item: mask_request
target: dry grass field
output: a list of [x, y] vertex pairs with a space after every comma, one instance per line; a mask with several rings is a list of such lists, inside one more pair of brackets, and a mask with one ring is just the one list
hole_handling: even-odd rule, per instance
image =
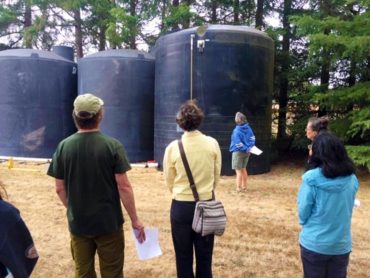
[[[213, 263], [214, 277], [302, 277], [298, 243], [298, 235], [300, 228], [297, 222], [296, 197], [304, 167], [294, 162], [287, 162], [272, 166], [271, 172], [260, 175], [250, 176], [248, 192], [244, 193], [236, 193], [234, 189], [234, 177], [223, 177], [215, 195], [224, 202], [228, 218], [228, 225], [224, 236], [216, 238]], [[46, 165], [16, 164], [15, 169], [9, 170], [3, 162], [0, 166], [0, 178], [6, 186], [9, 201], [18, 207], [32, 234], [39, 252], [40, 258], [32, 277], [73, 277], [73, 266], [69, 246], [69, 236], [65, 214], [65, 209], [60, 203], [54, 191], [54, 180], [45, 175]], [[164, 184], [163, 174], [154, 169], [138, 168], [130, 171], [129, 176], [134, 188], [139, 215], [147, 227], [160, 227], [160, 242], [163, 253], [160, 257], [145, 261], [138, 260], [131, 235], [129, 219], [125, 225], [126, 246], [125, 253], [125, 277], [176, 277], [175, 270], [174, 252], [172, 246], [169, 220], [170, 194]], [[352, 230], [354, 244], [351, 256], [348, 278], [370, 277], [370, 175], [363, 172], [360, 176], [361, 184], [358, 197], [361, 201], [361, 207], [354, 210]]]

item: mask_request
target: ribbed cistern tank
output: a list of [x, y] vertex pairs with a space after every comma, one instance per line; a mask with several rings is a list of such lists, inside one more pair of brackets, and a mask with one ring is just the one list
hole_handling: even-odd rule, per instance
[[63, 58], [51, 52], [28, 49], [17, 49], [0, 51], [0, 110], [1, 114], [0, 121], [0, 155], [7, 156], [41, 158], [50, 158], [61, 140], [76, 131], [72, 119], [73, 101], [77, 94], [77, 65], [72, 61]]
[[78, 81], [78, 94], [92, 93], [104, 100], [104, 116], [101, 126], [102, 132], [119, 140], [124, 146], [127, 152], [130, 162], [141, 162], [153, 159], [154, 110], [154, 57], [147, 53], [135, 50], [118, 49], [120, 50], [109, 50], [96, 53], [79, 60], [78, 65], [79, 70]]
[[235, 124], [234, 119], [237, 111], [244, 113], [256, 136], [256, 146], [264, 151], [260, 156], [252, 155], [248, 165], [249, 174], [258, 174], [270, 171], [271, 110], [271, 106], [273, 79], [274, 49], [273, 40], [264, 33], [255, 29], [243, 26], [209, 25], [184, 30], [166, 35], [157, 40], [154, 51], [156, 60], [155, 73], [155, 112], [154, 157], [161, 164], [165, 148], [169, 142], [180, 137], [182, 133], [175, 121], [175, 117], [180, 105], [188, 99], [196, 99], [205, 114], [205, 118], [200, 128], [202, 132], [217, 139], [220, 145], [222, 153], [222, 175], [228, 175], [235, 174], [231, 167], [231, 154], [229, 150], [231, 134]]

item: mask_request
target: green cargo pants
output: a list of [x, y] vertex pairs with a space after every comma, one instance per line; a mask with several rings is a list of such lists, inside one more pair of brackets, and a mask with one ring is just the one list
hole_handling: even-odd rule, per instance
[[124, 234], [122, 228], [120, 230], [111, 234], [107, 234], [95, 236], [80, 235], [78, 236], [71, 233], [71, 251], [73, 259], [75, 263], [75, 278], [92, 278], [96, 277], [94, 262], [95, 262], [95, 253], [98, 253], [101, 278], [123, 278], [124, 247]]

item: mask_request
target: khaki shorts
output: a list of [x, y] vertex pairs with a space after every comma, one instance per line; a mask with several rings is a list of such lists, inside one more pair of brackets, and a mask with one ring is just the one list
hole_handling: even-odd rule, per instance
[[238, 152], [238, 151], [232, 153], [232, 169], [235, 170], [239, 170], [247, 167], [247, 166], [249, 159], [250, 153]]
[[92, 236], [78, 236], [70, 233], [71, 239], [71, 250], [75, 265], [75, 277], [96, 277], [94, 266], [95, 258], [95, 253], [97, 252], [99, 257], [100, 271], [102, 277], [106, 277], [123, 278], [124, 246], [124, 236], [122, 228], [118, 231], [111, 234]]

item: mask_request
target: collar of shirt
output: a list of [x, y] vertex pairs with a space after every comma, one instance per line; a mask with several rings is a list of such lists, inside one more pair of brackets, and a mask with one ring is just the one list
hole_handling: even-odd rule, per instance
[[196, 130], [192, 131], [185, 131], [183, 135], [183, 137], [190, 137], [197, 136], [202, 134], [199, 130]]

